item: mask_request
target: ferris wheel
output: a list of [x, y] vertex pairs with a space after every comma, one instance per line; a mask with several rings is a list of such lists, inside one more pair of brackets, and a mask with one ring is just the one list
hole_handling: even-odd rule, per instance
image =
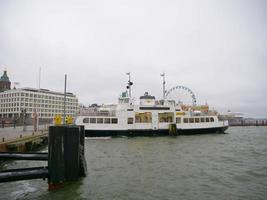
[[173, 87], [170, 90], [166, 91], [166, 97], [170, 98], [179, 102], [184, 102], [182, 103], [191, 104], [191, 102], [193, 106], [196, 106], [196, 97], [192, 90], [187, 87], [180, 85]]

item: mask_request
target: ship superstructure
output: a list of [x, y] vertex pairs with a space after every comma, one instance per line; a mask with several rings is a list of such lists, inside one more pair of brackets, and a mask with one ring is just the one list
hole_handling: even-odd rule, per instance
[[[140, 98], [139, 104], [135, 104], [134, 100], [127, 91], [122, 93], [118, 99], [118, 104], [108, 105], [98, 107], [92, 112], [86, 115], [78, 116], [76, 120], [76, 125], [82, 125], [85, 127], [86, 135], [90, 137], [103, 136], [116, 136], [120, 135], [133, 136], [144, 135], [148, 136], [157, 135], [170, 135], [170, 127], [175, 126], [175, 134], [190, 134], [213, 133], [223, 133], [228, 127], [228, 120], [219, 120], [217, 111], [210, 111], [208, 105], [197, 106], [196, 104], [190, 105], [186, 105], [180, 102], [175, 102], [175, 100], [165, 98], [165, 99], [158, 100], [147, 92], [142, 96]], [[132, 84], [129, 80], [128, 88], [129, 90]]]

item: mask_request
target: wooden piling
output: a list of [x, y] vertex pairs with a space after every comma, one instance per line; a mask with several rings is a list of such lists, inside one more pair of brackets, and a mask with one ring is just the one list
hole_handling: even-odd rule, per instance
[[65, 175], [65, 180], [68, 181], [73, 181], [78, 180], [79, 176], [79, 156], [80, 134], [79, 127], [75, 126], [71, 126], [69, 127], [68, 127], [66, 133], [65, 131], [64, 140], [64, 149]]
[[49, 129], [49, 134], [48, 161], [49, 177], [48, 182], [49, 186], [49, 190], [60, 188], [63, 184], [64, 181], [74, 181], [78, 180], [82, 176], [86, 176], [87, 167], [86, 166], [86, 162], [84, 156], [84, 128], [77, 126], [69, 126], [65, 125], [63, 126], [51, 126]]
[[87, 173], [87, 164], [85, 158], [85, 147], [84, 149], [85, 143], [85, 133], [84, 126], [79, 126], [80, 130], [80, 153], [79, 158], [80, 162], [79, 160], [80, 166], [80, 176], [85, 177], [86, 177]]
[[49, 176], [48, 180], [49, 190], [57, 189], [63, 186], [63, 183], [65, 174], [64, 149], [64, 135], [66, 131], [66, 127], [64, 126], [50, 126], [49, 129], [49, 135], [48, 156], [48, 166]]
[[177, 136], [177, 129], [176, 124], [169, 124], [169, 135], [172, 136]]

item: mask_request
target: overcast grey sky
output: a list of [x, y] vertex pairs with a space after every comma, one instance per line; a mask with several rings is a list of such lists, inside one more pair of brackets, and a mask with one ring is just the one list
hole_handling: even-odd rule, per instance
[[203, 104], [207, 101], [210, 106], [224, 112], [228, 110], [242, 112], [247, 116], [258, 117], [267, 117], [267, 28], [266, 24], [267, 16], [267, 1], [263, 0], [129, 0], [54, 1], [18, 1], [0, 0], [0, 71], [6, 69], [12, 82], [19, 82], [21, 87], [37, 87], [39, 70], [41, 66], [41, 87], [57, 91], [63, 91], [64, 83], [64, 73], [68, 75], [68, 91], [76, 94], [80, 102], [87, 105], [93, 103], [116, 103], [118, 95], [125, 89], [127, 79], [126, 72], [131, 71], [133, 82], [133, 96], [138, 97], [147, 91], [159, 98], [162, 94], [160, 73], [166, 72], [167, 89], [177, 85], [185, 85], [195, 92], [198, 102]]

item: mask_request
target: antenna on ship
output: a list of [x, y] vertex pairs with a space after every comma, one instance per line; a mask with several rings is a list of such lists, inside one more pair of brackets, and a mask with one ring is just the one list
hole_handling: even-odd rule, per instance
[[131, 75], [129, 71], [128, 73], [125, 74], [128, 75], [129, 79], [128, 80], [127, 87], [126, 87], [129, 91], [129, 97], [131, 97], [131, 87], [133, 84], [133, 82], [131, 82]]
[[163, 77], [163, 83], [162, 81], [163, 87], [163, 99], [165, 99], [165, 92], [166, 94], [165, 87], [166, 82], [165, 79], [165, 73], [159, 75]]

